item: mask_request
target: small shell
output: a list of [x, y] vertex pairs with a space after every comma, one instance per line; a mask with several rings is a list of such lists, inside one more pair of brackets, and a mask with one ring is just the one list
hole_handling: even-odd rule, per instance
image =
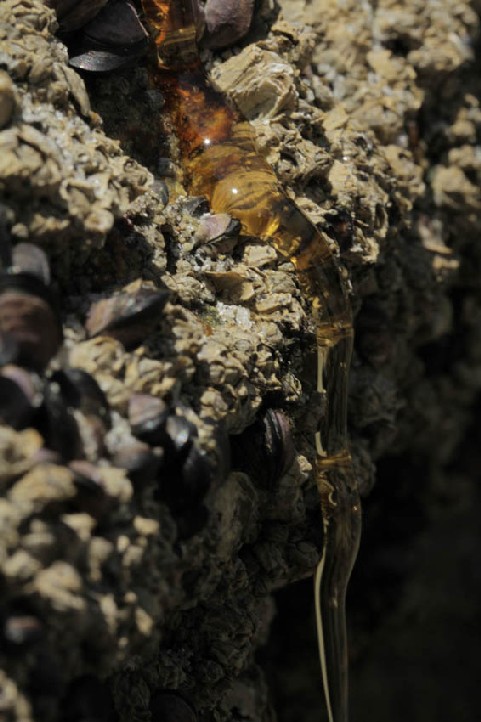
[[142, 25], [132, 4], [127, 0], [119, 0], [109, 3], [87, 24], [83, 27], [81, 39], [76, 42], [72, 55], [69, 62], [74, 67], [94, 72], [106, 72], [122, 66], [127, 66], [144, 54], [148, 47], [148, 36]]
[[234, 238], [238, 236], [241, 228], [240, 222], [227, 214], [205, 214], [200, 218], [198, 228], [195, 239], [197, 243], [211, 243], [229, 238]]
[[81, 410], [83, 414], [98, 416], [100, 420], [104, 423], [106, 427], [110, 427], [110, 413], [108, 401], [106, 396], [97, 383], [93, 376], [82, 369], [76, 368], [66, 368], [52, 374], [51, 381], [59, 385], [63, 399], [68, 407]]
[[181, 696], [177, 692], [165, 690], [154, 693], [150, 701], [150, 710], [152, 722], [197, 722], [197, 716], [191, 705]]
[[141, 23], [133, 4], [127, 0], [117, 0], [117, 2], [110, 2], [100, 11], [96, 17], [83, 28], [84, 35], [88, 39], [104, 47], [112, 48], [116, 47], [128, 54], [130, 49], [141, 44], [144, 49], [148, 46], [148, 35]]
[[6, 269], [11, 265], [12, 255], [12, 240], [10, 231], [9, 214], [7, 206], [0, 202], [0, 268]]
[[101, 335], [106, 335], [117, 339], [128, 348], [140, 343], [158, 322], [160, 313], [164, 307], [169, 297], [169, 291], [165, 289], [159, 289], [147, 284], [137, 284], [132, 284], [121, 293], [95, 303], [91, 308], [85, 326], [90, 337]]
[[11, 426], [17, 430], [23, 429], [31, 424], [35, 410], [41, 400], [40, 389], [40, 378], [19, 367], [13, 366], [5, 366], [0, 373], [0, 422]]
[[152, 449], [146, 444], [139, 441], [129, 443], [120, 447], [114, 454], [112, 458], [112, 463], [117, 467], [125, 469], [135, 488], [155, 479], [158, 475], [159, 470], [162, 463], [162, 453], [160, 449]]
[[165, 403], [161, 399], [157, 397], [145, 394], [135, 394], [130, 398], [129, 405], [128, 416], [134, 436], [143, 441], [151, 445], [161, 445], [165, 437], [164, 429], [168, 414]]
[[19, 356], [19, 349], [17, 341], [13, 337], [13, 336], [7, 333], [2, 333], [0, 330], [0, 367], [11, 364], [15, 364]]
[[248, 31], [252, 20], [254, 5], [254, 0], [207, 0], [204, 8], [205, 24], [205, 30], [203, 41], [206, 46], [212, 48], [221, 48], [232, 45], [246, 35]]
[[12, 254], [12, 272], [30, 274], [39, 278], [47, 286], [50, 284], [51, 278], [49, 263], [46, 255], [44, 251], [36, 245], [29, 243], [17, 243], [13, 249]]
[[38, 617], [28, 614], [11, 614], [5, 621], [2, 632], [2, 636], [5, 643], [10, 652], [18, 651], [23, 653], [26, 649], [42, 639], [44, 635], [44, 627]]
[[89, 513], [91, 516], [98, 520], [107, 514], [114, 506], [113, 500], [108, 495], [105, 490], [103, 480], [97, 469], [96, 465], [84, 460], [70, 461], [69, 468], [74, 473], [74, 483], [77, 491], [76, 504], [81, 511]]
[[47, 4], [55, 10], [59, 24], [60, 32], [70, 32], [79, 29], [96, 16], [102, 8], [107, 4], [108, 0], [47, 0]]
[[261, 416], [239, 436], [233, 436], [231, 439], [233, 466], [247, 473], [261, 485], [271, 488], [282, 478], [292, 465], [295, 459], [295, 449], [289, 419], [282, 411], [275, 409], [267, 409], [265, 413]]
[[210, 208], [207, 199], [203, 196], [196, 196], [192, 197], [188, 197], [182, 200], [182, 207], [191, 215], [195, 217], [200, 217], [204, 215], [209, 213]]
[[69, 410], [63, 399], [60, 386], [56, 382], [51, 382], [46, 385], [43, 403], [39, 410], [36, 426], [43, 437], [48, 448], [58, 453], [65, 462], [80, 457], [82, 453], [82, 445], [79, 431], [73, 415]]
[[164, 464], [159, 475], [159, 496], [175, 514], [182, 514], [199, 506], [210, 485], [212, 473], [209, 464], [197, 445], [197, 428], [190, 422], [182, 416], [170, 415], [165, 424], [165, 438], [163, 442], [164, 452]]
[[62, 343], [62, 329], [52, 295], [49, 290], [39, 278], [29, 273], [16, 273], [14, 274], [3, 274], [0, 278], [0, 334], [11, 337], [16, 344], [15, 364], [39, 371], [43, 371]]
[[0, 129], [5, 128], [10, 123], [15, 107], [15, 95], [11, 78], [5, 71], [0, 70]]
[[71, 58], [68, 63], [75, 69], [96, 73], [105, 73], [110, 72], [119, 68], [128, 66], [136, 58], [126, 58], [112, 52], [103, 50], [85, 50], [84, 52]]

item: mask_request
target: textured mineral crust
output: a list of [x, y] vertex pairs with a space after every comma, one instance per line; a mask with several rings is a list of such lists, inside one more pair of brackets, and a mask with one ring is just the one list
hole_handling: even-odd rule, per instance
[[[0, 720], [7, 722], [138, 722], [319, 720], [321, 700], [315, 652], [306, 653], [300, 642], [315, 635], [306, 610], [279, 597], [280, 619], [297, 640], [272, 639], [263, 658], [271, 691], [256, 652], [266, 643], [275, 612], [274, 593], [312, 575], [323, 543], [319, 499], [312, 474], [313, 435], [322, 409], [301, 382], [302, 357], [312, 331], [293, 268], [260, 239], [240, 237], [236, 219], [210, 213], [204, 199], [186, 197], [160, 93], [148, 83], [148, 58], [108, 75], [82, 77], [70, 66], [53, 10], [40, 0], [3, 0], [0, 7], [0, 259], [5, 273], [12, 244], [30, 243], [47, 254], [64, 340], [50, 362], [25, 370], [9, 364], [6, 344], [1, 345], [0, 387], [24, 404], [10, 404], [0, 394]], [[356, 2], [265, 0], [256, 4], [249, 32], [236, 46], [214, 51], [207, 38], [201, 56], [214, 83], [234, 100], [255, 128], [259, 146], [289, 193], [327, 238], [350, 280], [357, 339], [351, 376], [349, 419], [353, 456], [363, 495], [377, 485], [366, 505], [366, 543], [351, 590], [352, 644], [354, 671], [353, 720], [474, 720], [469, 683], [464, 683], [465, 717], [455, 710], [447, 683], [441, 711], [428, 699], [401, 712], [388, 692], [379, 698], [379, 715], [372, 712], [378, 676], [403, 675], [384, 649], [384, 663], [366, 662], [378, 639], [393, 638], [391, 650], [409, 667], [414, 648], [403, 633], [417, 613], [429, 608], [422, 572], [405, 550], [419, 549], [428, 567], [444, 537], [454, 538], [456, 524], [474, 528], [468, 507], [478, 499], [471, 457], [480, 440], [470, 429], [481, 384], [480, 193], [481, 157], [477, 144], [481, 129], [477, 4], [447, 0]], [[452, 549], [436, 567], [451, 586], [462, 587], [455, 573], [457, 558]], [[473, 535], [465, 534], [463, 560], [473, 570]], [[446, 589], [440, 583], [433, 593], [442, 599]]]

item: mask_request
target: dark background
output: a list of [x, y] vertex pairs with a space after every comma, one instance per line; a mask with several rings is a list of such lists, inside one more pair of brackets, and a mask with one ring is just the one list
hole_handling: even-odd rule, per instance
[[[349, 589], [348, 606], [351, 658], [351, 722], [476, 722], [480, 719], [479, 704], [481, 680], [481, 665], [479, 657], [480, 630], [481, 570], [479, 555], [481, 549], [479, 472], [481, 459], [480, 404], [474, 410], [471, 430], [459, 447], [455, 464], [443, 471], [433, 469], [426, 459], [413, 460], [406, 456], [384, 458], [378, 465], [377, 483], [370, 497], [364, 501], [364, 527], [362, 544]], [[311, 581], [307, 580], [277, 594], [278, 612], [269, 643], [260, 656], [271, 685], [273, 700], [280, 722], [325, 720], [317, 653]]]

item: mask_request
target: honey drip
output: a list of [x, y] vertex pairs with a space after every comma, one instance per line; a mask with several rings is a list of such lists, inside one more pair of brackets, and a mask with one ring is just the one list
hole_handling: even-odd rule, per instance
[[178, 135], [183, 166], [189, 192], [208, 198], [212, 211], [227, 213], [241, 221], [243, 234], [264, 239], [275, 247], [279, 255], [294, 265], [301, 291], [309, 302], [317, 343], [305, 360], [305, 373], [310, 373], [325, 401], [325, 409], [316, 436], [316, 471], [323, 515], [323, 544], [322, 557], [315, 574], [315, 592], [319, 647], [325, 698], [330, 722], [348, 722], [348, 662], [345, 611], [346, 588], [357, 553], [361, 527], [361, 508], [349, 450], [346, 425], [348, 378], [353, 337], [351, 309], [345, 285], [338, 266], [324, 237], [284, 193], [272, 169], [257, 152], [252, 128], [209, 83], [200, 65], [196, 45], [196, 5], [194, 0], [143, 0], [144, 12], [153, 32], [158, 54], [158, 65], [153, 74], [155, 83], [160, 86], [166, 101], [166, 107]]

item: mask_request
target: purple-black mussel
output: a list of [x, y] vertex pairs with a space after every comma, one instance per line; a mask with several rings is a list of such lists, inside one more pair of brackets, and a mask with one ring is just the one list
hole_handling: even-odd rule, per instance
[[171, 414], [165, 422], [163, 443], [164, 453], [164, 462], [160, 476], [159, 494], [161, 499], [166, 502], [173, 511], [181, 513], [200, 504], [209, 487], [211, 478], [211, 472], [209, 464], [200, 450], [197, 441], [197, 428], [184, 417]]
[[169, 297], [169, 291], [164, 288], [156, 288], [149, 284], [143, 283], [134, 283], [127, 287], [122, 292], [92, 304], [85, 326], [89, 336], [106, 335], [115, 338], [129, 348], [141, 342], [159, 321], [159, 317]]
[[82, 460], [74, 460], [69, 463], [69, 468], [74, 474], [74, 482], [76, 489], [76, 508], [91, 515], [95, 519], [99, 521], [115, 507], [116, 501], [107, 493], [104, 481], [96, 465], [88, 461]]
[[43, 402], [36, 414], [35, 426], [42, 435], [48, 448], [58, 453], [61, 459], [65, 462], [83, 457], [83, 446], [79, 430], [73, 413], [64, 400], [59, 384], [54, 381], [45, 384]]
[[107, 4], [108, 0], [46, 0], [46, 4], [56, 11], [60, 32], [69, 32], [77, 30], [86, 24], [96, 16], [102, 8]]
[[3, 624], [0, 644], [6, 648], [10, 654], [15, 653], [23, 654], [29, 648], [41, 640], [44, 635], [44, 626], [37, 616], [31, 614], [15, 613], [8, 614]]
[[139, 19], [133, 3], [127, 0], [79, 0], [75, 2], [62, 0], [50, 0], [50, 4], [56, 9], [59, 26], [59, 32], [69, 49], [69, 62], [75, 68], [92, 72], [107, 72], [133, 63], [145, 53], [148, 47], [148, 36]]
[[168, 690], [160, 691], [153, 694], [150, 701], [150, 710], [152, 722], [197, 722], [197, 716], [193, 708], [181, 695], [174, 691]]
[[204, 7], [205, 25], [205, 32], [203, 40], [204, 44], [211, 48], [222, 48], [232, 45], [246, 35], [248, 31], [252, 20], [254, 5], [254, 0], [207, 0]]
[[133, 434], [140, 440], [152, 446], [157, 446], [162, 444], [165, 439], [165, 426], [169, 413], [166, 405], [164, 401], [158, 397], [146, 394], [133, 394], [129, 401], [128, 416]]
[[[133, 2], [129, 0], [46, 0], [56, 12], [59, 25], [59, 35], [69, 48], [69, 62], [73, 67], [92, 73], [104, 73], [136, 63], [147, 51], [149, 42], [148, 35], [139, 18]], [[197, 2], [193, 2], [194, 20], [197, 30], [197, 38], [210, 48], [222, 48], [233, 44], [244, 37], [247, 33], [251, 24], [254, 7], [254, 0], [208, 0], [203, 7]], [[176, 12], [177, 7], [174, 3], [171, 11]], [[179, 3], [179, 12], [183, 11]]]
[[2, 362], [14, 364], [40, 372], [44, 371], [48, 363], [58, 350], [63, 340], [62, 329], [56, 299], [49, 286], [50, 272], [47, 258], [41, 249], [31, 244], [20, 244], [12, 250], [12, 264], [8, 270], [1, 273], [0, 278], [0, 342]]
[[112, 456], [112, 462], [116, 467], [125, 469], [133, 485], [134, 491], [138, 491], [145, 484], [158, 478], [158, 474], [162, 464], [163, 456], [163, 452], [161, 448], [152, 448], [147, 444], [140, 441], [130, 441], [119, 447]]
[[267, 409], [240, 435], [231, 437], [232, 465], [248, 474], [260, 484], [271, 488], [280, 480], [293, 464], [295, 457], [295, 450], [289, 418], [281, 411], [277, 409]]
[[14, 365], [5, 365], [0, 371], [0, 422], [10, 426], [17, 430], [24, 429], [33, 423], [36, 409], [40, 406], [43, 395], [42, 383], [38, 375]]
[[76, 368], [66, 368], [53, 373], [50, 378], [51, 382], [59, 385], [64, 402], [69, 408], [78, 409], [86, 416], [97, 416], [102, 423], [108, 428], [110, 425], [110, 413], [108, 401], [104, 393], [99, 386], [93, 376], [82, 369]]
[[157, 497], [169, 507], [177, 522], [179, 538], [187, 538], [201, 529], [206, 524], [208, 513], [202, 503], [211, 483], [213, 470], [199, 447], [197, 427], [182, 415], [167, 407], [161, 399], [153, 396], [138, 394], [132, 396], [129, 406], [129, 416], [132, 432], [139, 440], [161, 450], [160, 464], [157, 471], [158, 487]]
[[38, 278], [48, 287], [51, 281], [51, 275], [49, 263], [45, 252], [39, 247], [31, 243], [21, 242], [16, 244], [13, 248], [11, 256], [11, 272], [29, 274]]

